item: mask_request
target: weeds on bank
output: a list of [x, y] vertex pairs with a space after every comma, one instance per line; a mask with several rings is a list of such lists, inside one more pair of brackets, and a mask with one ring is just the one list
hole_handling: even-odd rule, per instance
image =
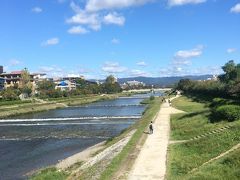
[[34, 175], [34, 176], [29, 179], [32, 180], [65, 180], [67, 178], [68, 174], [64, 171], [57, 170], [56, 168], [52, 167], [51, 168], [47, 168]]
[[[171, 140], [187, 140], [210, 131], [223, 127], [227, 125], [232, 127], [219, 133], [210, 135], [199, 139], [183, 143], [175, 144], [170, 145], [169, 149], [168, 160], [167, 179], [218, 179], [223, 172], [228, 171], [223, 177], [226, 179], [236, 179], [236, 177], [240, 177], [239, 164], [239, 158], [234, 158], [239, 150], [223, 157], [219, 160], [202, 167], [200, 166], [204, 163], [207, 162], [211, 159], [216, 157], [230, 149], [240, 142], [240, 121], [231, 122], [223, 121], [216, 123], [211, 123], [209, 115], [210, 113], [210, 103], [206, 99], [196, 101], [183, 96], [173, 101], [173, 106], [189, 113], [185, 114], [173, 115], [171, 118]], [[196, 171], [192, 172], [191, 171], [196, 168]], [[222, 171], [220, 174], [218, 170]]]

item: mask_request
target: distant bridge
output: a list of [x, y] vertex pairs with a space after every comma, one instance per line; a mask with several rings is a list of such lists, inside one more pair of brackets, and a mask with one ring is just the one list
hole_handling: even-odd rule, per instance
[[152, 89], [136, 89], [124, 91], [122, 92], [151, 92], [152, 90], [156, 92], [157, 91], [169, 91], [172, 89], [170, 88], [154, 88]]

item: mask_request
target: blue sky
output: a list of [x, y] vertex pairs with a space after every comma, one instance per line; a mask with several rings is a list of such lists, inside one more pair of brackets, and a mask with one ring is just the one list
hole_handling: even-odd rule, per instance
[[221, 73], [221, 66], [232, 59], [239, 64], [240, 56], [240, 0], [234, 0], [110, 0], [28, 0], [24, 1], [14, 0], [0, 0], [0, 65], [4, 65], [6, 71], [18, 70], [26, 67], [32, 72], [44, 72], [51, 76], [83, 75], [87, 78], [94, 78], [101, 79], [112, 73], [118, 77], [143, 76], [154, 76], [152, 77], [209, 74], [216, 74]]

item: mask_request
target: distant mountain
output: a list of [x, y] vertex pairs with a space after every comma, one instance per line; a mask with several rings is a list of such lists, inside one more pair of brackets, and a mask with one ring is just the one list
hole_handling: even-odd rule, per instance
[[[159, 87], [168, 87], [172, 86], [177, 83], [182, 79], [200, 80], [206, 80], [213, 77], [213, 75], [197, 75], [199, 76], [194, 75], [191, 75], [187, 76], [182, 76], [164, 77], [136, 77], [122, 78], [118, 78], [118, 82], [121, 84], [126, 83], [128, 81], [133, 81], [133, 80], [142, 82], [146, 84], [147, 85], [153, 85]], [[93, 79], [92, 79], [88, 81], [96, 82], [97, 80]], [[100, 82], [104, 82], [106, 80], [98, 80]]]
[[174, 84], [179, 82], [179, 80], [183, 79], [200, 80], [205, 80], [214, 76], [210, 75], [203, 75], [195, 76], [191, 75], [193, 76], [185, 76], [167, 77], [137, 77], [123, 78], [119, 78], [118, 81], [121, 85], [122, 84], [128, 81], [132, 81], [134, 80], [142, 82], [146, 84], [147, 85], [151, 85], [163, 87], [168, 87], [174, 85]]

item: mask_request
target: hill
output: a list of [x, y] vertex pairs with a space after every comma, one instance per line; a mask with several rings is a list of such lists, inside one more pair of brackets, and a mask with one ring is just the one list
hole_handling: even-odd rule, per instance
[[122, 84], [128, 81], [132, 81], [134, 80], [142, 82], [146, 84], [147, 85], [151, 85], [165, 87], [175, 85], [173, 84], [178, 83], [179, 80], [183, 79], [200, 80], [205, 80], [209, 78], [212, 78], [212, 75], [200, 75], [198, 76], [184, 76], [166, 77], [135, 77], [123, 78], [119, 78], [118, 81], [121, 85]]

